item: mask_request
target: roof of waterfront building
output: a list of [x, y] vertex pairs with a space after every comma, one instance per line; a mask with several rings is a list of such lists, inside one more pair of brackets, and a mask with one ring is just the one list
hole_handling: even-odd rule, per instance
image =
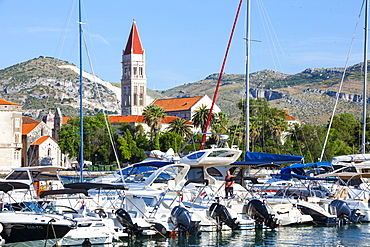
[[192, 97], [178, 98], [164, 99], [160, 99], [153, 102], [153, 105], [157, 105], [161, 107], [165, 112], [172, 111], [176, 111], [187, 110], [189, 109], [203, 97], [201, 96], [197, 96], [199, 97]]

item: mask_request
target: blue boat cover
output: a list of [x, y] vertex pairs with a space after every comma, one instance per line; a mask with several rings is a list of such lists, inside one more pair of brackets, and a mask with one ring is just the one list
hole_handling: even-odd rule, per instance
[[236, 162], [232, 164], [239, 165], [252, 165], [271, 164], [277, 164], [298, 163], [302, 163], [304, 158], [303, 156], [293, 155], [272, 154], [268, 153], [253, 152], [247, 151], [247, 152], [245, 156], [245, 161], [241, 162]]
[[288, 169], [289, 169], [295, 173], [300, 175], [304, 175], [305, 173], [304, 168], [313, 168], [326, 167], [330, 167], [332, 166], [330, 162], [326, 161], [322, 161], [320, 162], [313, 163], [301, 164], [294, 164], [288, 167], [285, 168]]

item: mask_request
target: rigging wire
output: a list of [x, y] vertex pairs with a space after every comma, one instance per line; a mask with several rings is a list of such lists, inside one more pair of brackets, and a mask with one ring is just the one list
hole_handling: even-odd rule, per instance
[[333, 111], [330, 119], [328, 128], [324, 143], [321, 154], [319, 160], [321, 163], [324, 154], [329, 136], [330, 131], [333, 121], [337, 106], [339, 101], [339, 97], [341, 92], [345, 76], [348, 66], [349, 60], [352, 50], [356, 33], [360, 20], [361, 14], [363, 10], [364, 6], [364, 1], [363, 1], [357, 21], [355, 26], [355, 30], [352, 38], [349, 50], [347, 56], [345, 64], [344, 71], [343, 71], [340, 83], [339, 88], [335, 102]]
[[[117, 149], [114, 142], [112, 132], [111, 134], [112, 129], [110, 128], [109, 127], [108, 121], [108, 117], [105, 111], [107, 110], [104, 110], [103, 109], [104, 118], [108, 133], [111, 143], [112, 147], [116, 160], [120, 174], [121, 177], [124, 184], [124, 181], [121, 167], [117, 152]], [[98, 93], [97, 93], [99, 100], [103, 108], [104, 109], [103, 100], [102, 102], [101, 94], [98, 84], [95, 79], [96, 79], [96, 77], [94, 73], [94, 69], [92, 65], [91, 60], [90, 54], [86, 44], [85, 36], [83, 36], [84, 40], [85, 47], [86, 53], [90, 67], [93, 77], [93, 83], [94, 83]]]

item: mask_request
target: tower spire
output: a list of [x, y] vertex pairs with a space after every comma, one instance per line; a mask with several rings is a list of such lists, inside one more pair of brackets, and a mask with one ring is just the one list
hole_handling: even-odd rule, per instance
[[126, 47], [124, 51], [124, 55], [135, 54], [143, 54], [144, 52], [141, 42], [138, 30], [136, 25], [136, 21], [134, 18], [130, 34], [127, 42]]

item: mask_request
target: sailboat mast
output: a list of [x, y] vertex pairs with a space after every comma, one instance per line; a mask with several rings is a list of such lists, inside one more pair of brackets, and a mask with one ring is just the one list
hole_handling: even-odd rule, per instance
[[[249, 125], [249, 117], [250, 119], [249, 113], [250, 109], [249, 94], [250, 89], [249, 88], [249, 72], [250, 52], [250, 0], [247, 0], [247, 15], [246, 36], [246, 79], [245, 77], [246, 85], [246, 93], [245, 91], [246, 97], [246, 102], [245, 117], [246, 121], [245, 130], [245, 142], [246, 144], [245, 149], [246, 153], [250, 149], [249, 144], [249, 134], [250, 130]], [[245, 156], [244, 154], [244, 158], [245, 160]]]
[[79, 89], [80, 95], [80, 182], [84, 181], [83, 180], [83, 169], [84, 163], [83, 142], [83, 80], [82, 75], [83, 71], [82, 66], [82, 28], [81, 7], [81, 0], [79, 0], [79, 51], [80, 71], [80, 77], [79, 75], [80, 85]]
[[369, 0], [366, 0], [365, 9], [365, 18], [364, 39], [364, 73], [363, 94], [363, 108], [362, 115], [363, 113], [362, 119], [363, 117], [362, 132], [362, 146], [361, 151], [362, 149], [362, 154], [365, 154], [366, 150], [365, 151], [366, 141], [366, 128], [367, 98], [367, 60], [368, 40], [368, 8]]

